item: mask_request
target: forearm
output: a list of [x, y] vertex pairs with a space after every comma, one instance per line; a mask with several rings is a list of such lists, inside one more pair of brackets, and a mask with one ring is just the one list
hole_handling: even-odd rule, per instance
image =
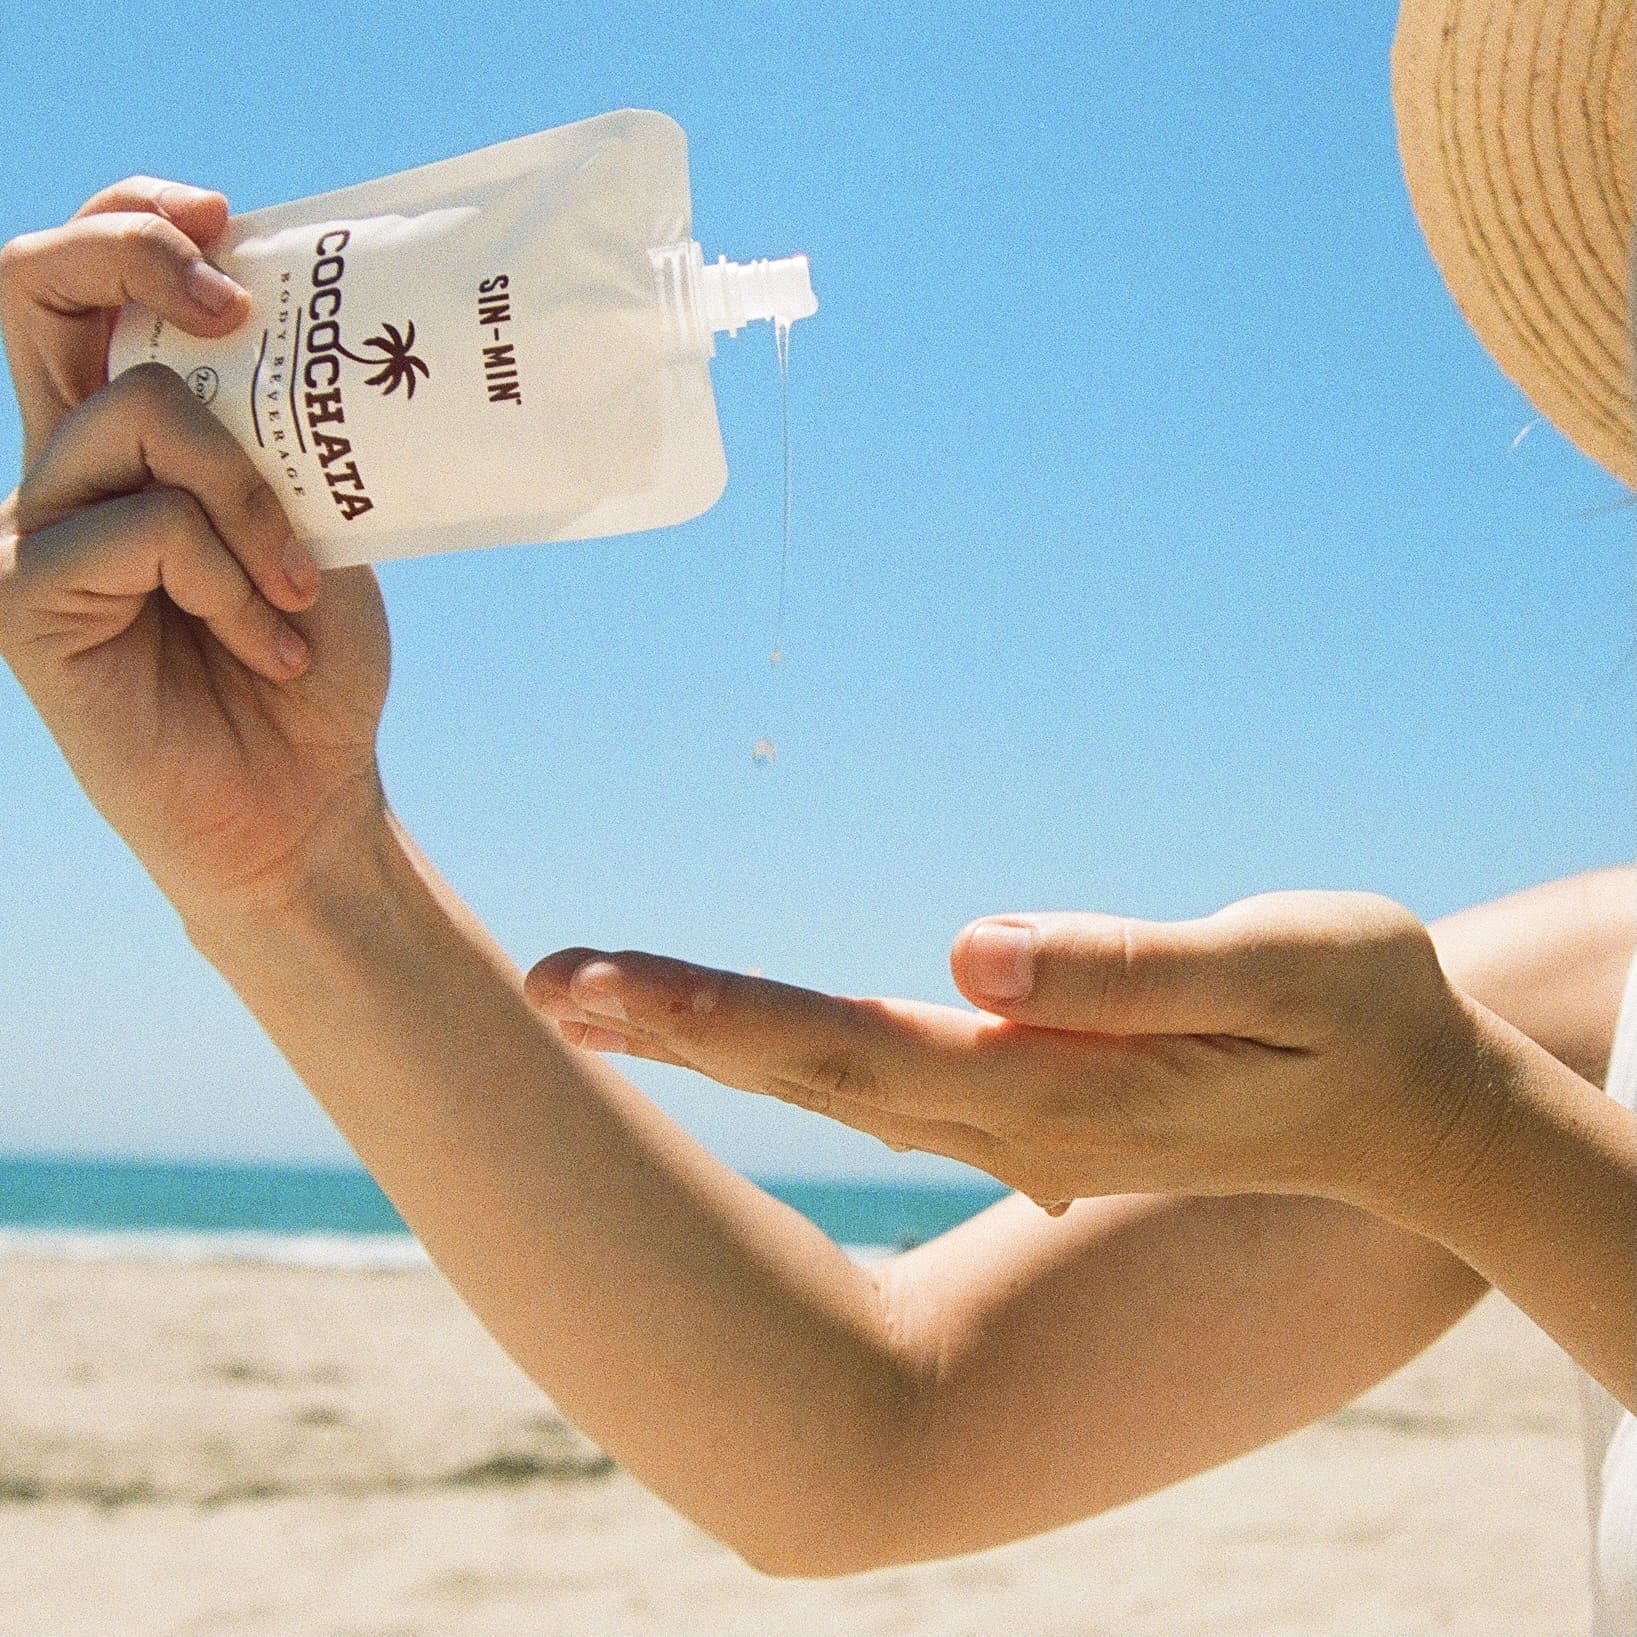
[[1469, 1037], [1459, 1047], [1459, 1082], [1434, 1129], [1413, 1136], [1401, 1157], [1374, 1171], [1378, 1180], [1353, 1201], [1443, 1244], [1510, 1298], [1628, 1408], [1637, 1409], [1637, 1124], [1632, 1115], [1502, 1018], [1468, 1000]]
[[[1497, 1030], [1479, 1021], [1479, 1035], [1487, 1036], [1477, 1078], [1490, 1092], [1473, 1105], [1479, 1119], [1463, 1165], [1475, 1187], [1438, 1205], [1437, 1179], [1427, 1178], [1428, 1201], [1398, 1203], [1397, 1219], [1427, 1218], [1422, 1227], [1494, 1282], [1629, 1405], [1633, 1394], [1633, 1210], [1636, 1197], [1630, 1120], [1600, 1092], [1637, 927], [1637, 872], [1629, 865], [1583, 872], [1458, 912], [1430, 926], [1441, 962], [1453, 985], [1512, 1028]], [[1570, 1075], [1511, 1033], [1522, 1034], [1575, 1072]]]
[[622, 1463], [692, 1519], [766, 1568], [810, 1560], [811, 1542], [842, 1519], [867, 1530], [906, 1379], [887, 1339], [876, 1283], [805, 1220], [721, 1165], [602, 1062], [566, 1047], [524, 1001], [517, 972], [394, 826], [340, 886], [277, 916], [189, 918], [194, 940], [227, 977], [343, 1132], [452, 1285], [522, 1368]]
[[1457, 988], [1501, 1016], [1591, 1083], [1603, 1083], [1620, 999], [1637, 938], [1637, 868], [1628, 865], [1593, 870], [1541, 884], [1446, 916], [1429, 926], [1444, 971]]

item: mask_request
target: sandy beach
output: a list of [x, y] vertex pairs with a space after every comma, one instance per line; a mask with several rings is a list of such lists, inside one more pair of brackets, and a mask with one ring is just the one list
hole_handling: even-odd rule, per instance
[[656, 1500], [557, 1415], [430, 1270], [375, 1272], [14, 1254], [0, 1259], [0, 1635], [136, 1634], [403, 1637], [713, 1633], [713, 1637], [1051, 1634], [1575, 1634], [1588, 1624], [1585, 1529], [1571, 1370], [1561, 1353], [1501, 1299], [1492, 1296], [1426, 1355], [1340, 1414], [1255, 1455], [1105, 1517], [965, 1560], [813, 1583], [760, 1576]]

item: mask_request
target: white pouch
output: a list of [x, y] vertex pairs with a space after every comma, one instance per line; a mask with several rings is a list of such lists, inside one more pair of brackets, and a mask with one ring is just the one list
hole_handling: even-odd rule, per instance
[[140, 306], [123, 310], [110, 344], [110, 374], [150, 360], [169, 365], [233, 432], [281, 496], [296, 529], [322, 565], [336, 566], [467, 547], [590, 538], [669, 525], [702, 513], [721, 495], [727, 474], [708, 371], [715, 333], [764, 317], [782, 326], [816, 311], [805, 258], [706, 265], [692, 236], [685, 134], [661, 113], [626, 109], [340, 190], [234, 217], [211, 258], [253, 296], [251, 319], [223, 340], [195, 339]]

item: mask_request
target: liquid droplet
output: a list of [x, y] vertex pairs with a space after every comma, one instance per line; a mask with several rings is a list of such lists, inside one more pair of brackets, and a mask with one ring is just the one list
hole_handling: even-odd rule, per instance
[[777, 748], [773, 741], [767, 738], [757, 739], [753, 745], [751, 751], [753, 762], [760, 766], [772, 766], [776, 760]]

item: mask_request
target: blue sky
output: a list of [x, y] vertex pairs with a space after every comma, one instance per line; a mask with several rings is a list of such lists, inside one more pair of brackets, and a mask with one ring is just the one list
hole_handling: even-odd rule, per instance
[[[709, 258], [809, 252], [822, 311], [791, 338], [795, 501], [782, 669], [767, 667], [778, 581], [782, 478], [774, 344], [765, 324], [721, 343], [713, 371], [731, 476], [723, 501], [696, 523], [639, 537], [428, 558], [384, 570], [396, 665], [381, 753], [394, 806], [521, 963], [566, 943], [648, 947], [839, 990], [951, 998], [947, 941], [974, 914], [1057, 906], [1185, 916], [1273, 886], [1362, 887], [1392, 894], [1425, 916], [1633, 852], [1633, 520], [1620, 488], [1541, 423], [1500, 374], [1456, 314], [1423, 247], [1400, 181], [1386, 80], [1393, 8], [1264, 1], [1007, 8], [357, 4], [183, 8], [113, 1], [14, 9], [0, 66], [0, 239], [60, 220], [96, 187], [138, 169], [220, 187], [242, 209], [322, 190], [625, 105], [664, 109], [689, 132], [696, 232]], [[344, 1160], [348, 1151], [86, 804], [9, 676], [1, 679], [0, 1151]], [[733, 1165], [760, 1173], [955, 1174], [798, 1113], [647, 1064], [633, 1077]], [[0, 470], [16, 473], [18, 434], [0, 415]], [[750, 759], [764, 734], [780, 747], [771, 770]]]

